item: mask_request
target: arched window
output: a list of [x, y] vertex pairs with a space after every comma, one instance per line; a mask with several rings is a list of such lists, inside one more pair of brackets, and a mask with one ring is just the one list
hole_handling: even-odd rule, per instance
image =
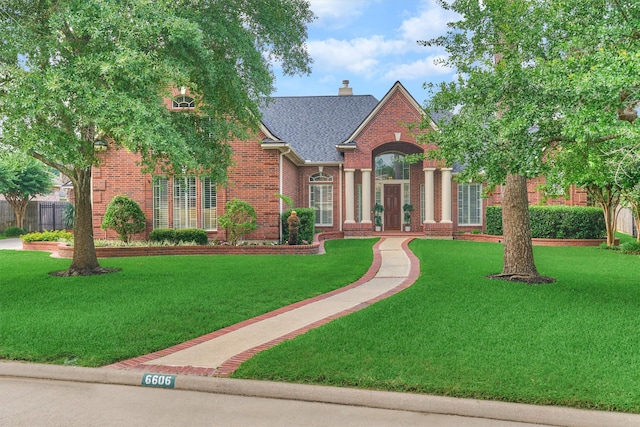
[[375, 157], [375, 174], [376, 180], [408, 180], [410, 174], [409, 169], [410, 165], [405, 159], [405, 154], [394, 152], [386, 152]]
[[172, 107], [176, 109], [183, 109], [194, 108], [195, 104], [194, 103], [194, 99], [190, 97], [182, 95], [175, 97], [172, 101]]
[[333, 212], [333, 176], [321, 172], [319, 172], [309, 176], [309, 207], [315, 209], [316, 215], [315, 226], [332, 226]]
[[309, 179], [310, 182], [333, 182], [333, 177], [330, 175], [326, 174], [322, 172], [318, 172], [310, 176]]

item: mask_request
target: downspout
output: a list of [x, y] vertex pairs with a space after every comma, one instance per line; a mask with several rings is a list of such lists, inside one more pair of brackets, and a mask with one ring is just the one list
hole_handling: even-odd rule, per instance
[[341, 162], [339, 165], [339, 181], [340, 191], [339, 189], [340, 197], [340, 210], [339, 208], [340, 214], [340, 220], [339, 231], [343, 233], [343, 165]]
[[[291, 152], [290, 146], [287, 151], [280, 153], [279, 174], [279, 194], [283, 194], [283, 157]], [[279, 213], [278, 217], [279, 231], [279, 241], [282, 242], [283, 240], [283, 236], [282, 219], [281, 221], [283, 210], [283, 201], [280, 197], [279, 206]]]

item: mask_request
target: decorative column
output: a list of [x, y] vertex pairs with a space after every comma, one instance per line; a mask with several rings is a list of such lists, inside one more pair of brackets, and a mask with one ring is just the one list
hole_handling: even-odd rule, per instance
[[451, 216], [451, 174], [452, 168], [444, 168], [441, 170], [442, 174], [442, 223], [452, 223]]
[[345, 175], [345, 200], [346, 204], [345, 209], [345, 224], [351, 224], [355, 223], [355, 218], [354, 214], [355, 210], [354, 185], [354, 173], [355, 169], [344, 169]]
[[424, 223], [435, 223], [435, 218], [434, 209], [435, 204], [434, 191], [434, 176], [435, 168], [424, 168], [424, 190], [425, 212], [425, 218]]
[[372, 169], [361, 169], [362, 177], [362, 224], [372, 224], [371, 217], [371, 173]]

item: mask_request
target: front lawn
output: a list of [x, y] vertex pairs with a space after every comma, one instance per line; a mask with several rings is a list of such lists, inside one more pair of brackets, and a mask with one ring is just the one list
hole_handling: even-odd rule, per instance
[[555, 283], [536, 286], [485, 279], [487, 275], [499, 272], [502, 265], [502, 244], [453, 241], [415, 240], [409, 245], [421, 261], [421, 276], [412, 287], [386, 300], [259, 354], [241, 366], [234, 377], [355, 387], [451, 396], [635, 412], [640, 413], [640, 257], [597, 248], [561, 247], [535, 247], [536, 264], [541, 274], [557, 278]]
[[47, 273], [68, 268], [71, 260], [51, 258], [48, 253], [0, 250], [0, 358], [38, 362], [75, 364], [85, 366], [98, 366], [160, 350], [298, 301], [328, 292], [356, 281], [367, 271], [372, 261], [373, 239], [361, 240], [341, 240], [325, 242], [327, 255], [269, 255], [163, 256], [102, 259], [101, 266], [123, 269], [118, 273], [88, 277], [53, 277]]

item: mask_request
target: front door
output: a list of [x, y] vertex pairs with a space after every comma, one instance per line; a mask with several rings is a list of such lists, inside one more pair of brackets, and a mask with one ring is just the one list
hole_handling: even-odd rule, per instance
[[385, 230], [401, 230], [401, 208], [400, 204], [401, 198], [401, 184], [384, 184], [384, 220]]

